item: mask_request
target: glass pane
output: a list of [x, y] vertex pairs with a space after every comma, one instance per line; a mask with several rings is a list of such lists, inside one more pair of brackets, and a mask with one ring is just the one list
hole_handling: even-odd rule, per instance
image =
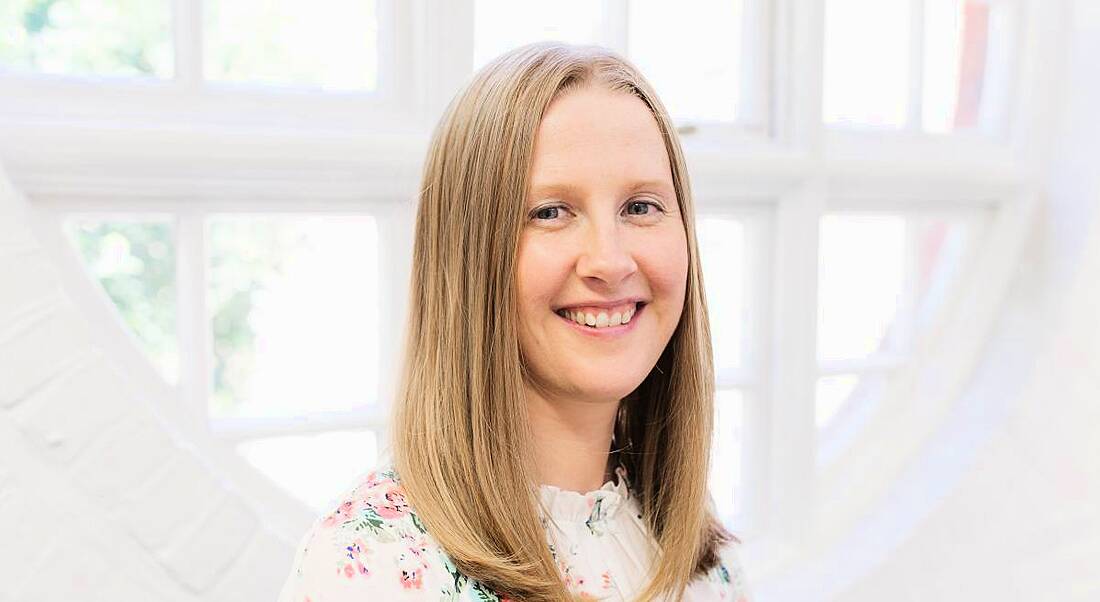
[[378, 259], [376, 223], [370, 216], [313, 217], [309, 216], [227, 216], [212, 218], [207, 222], [209, 270], [207, 304], [212, 320], [214, 349], [213, 388], [210, 410], [213, 417], [280, 416], [352, 409], [375, 401], [378, 376]]
[[974, 245], [976, 235], [971, 226], [961, 219], [954, 220], [939, 218], [918, 221], [910, 230], [916, 239], [915, 291], [917, 298], [915, 327], [919, 330], [927, 326], [942, 308], [952, 289], [960, 280], [966, 260]]
[[858, 374], [839, 374], [818, 378], [816, 390], [815, 423], [819, 430], [837, 427], [828, 438], [819, 440], [823, 447], [818, 458], [819, 463], [825, 464], [829, 460], [827, 451], [831, 448], [835, 454], [835, 446], [830, 445], [847, 438], [861, 429], [871, 417], [878, 401], [884, 397], [895, 373], [891, 371], [877, 371]]
[[[972, 254], [981, 222], [967, 215], [933, 216], [915, 215], [826, 215], [821, 224], [818, 345], [820, 361], [873, 359], [876, 355], [889, 354], [902, 361], [914, 344], [914, 339], [927, 330], [937, 318], [941, 318], [947, 302], [957, 290]], [[882, 396], [893, 372], [872, 368], [857, 374], [836, 374], [822, 377], [817, 384], [816, 422], [819, 428], [828, 427], [851, 404], [875, 401]], [[862, 412], [845, 415], [845, 422]]]
[[819, 379], [817, 384], [816, 395], [816, 408], [815, 421], [818, 429], [823, 428], [829, 424], [849, 399], [861, 379], [856, 375], [837, 375]]
[[943, 133], [979, 126], [982, 119], [996, 120], [995, 113], [1005, 78], [1003, 66], [1007, 61], [1005, 54], [1008, 35], [1006, 8], [991, 6], [988, 0], [925, 0], [923, 100], [923, 123], [925, 131]]
[[309, 3], [290, 0], [209, 0], [204, 3], [205, 59], [205, 75], [208, 80], [296, 85], [335, 90], [373, 91], [377, 88], [378, 64], [378, 25], [375, 2], [368, 0], [315, 0]]
[[628, 7], [628, 40], [629, 56], [656, 89], [666, 107], [678, 119], [733, 122], [737, 115], [741, 79], [740, 75], [742, 6], [741, 0], [706, 0], [674, 6], [657, 0], [633, 0]]
[[329, 509], [339, 496], [354, 486], [357, 478], [375, 467], [378, 453], [377, 436], [371, 431], [336, 431], [324, 433], [263, 438], [239, 444], [236, 449], [243, 458], [289, 493], [319, 513]]
[[906, 224], [902, 216], [876, 215], [827, 215], [821, 219], [819, 267], [818, 342], [819, 360], [864, 358], [889, 349], [888, 337], [901, 303], [905, 260]]
[[823, 116], [827, 124], [852, 124], [896, 128], [904, 126], [907, 120], [909, 91], [910, 0], [825, 0], [825, 26]]
[[715, 406], [715, 425], [713, 445], [711, 457], [710, 490], [721, 518], [728, 519], [737, 511], [737, 493], [741, 480], [742, 435], [743, 413], [743, 393], [735, 388], [716, 391]]
[[555, 2], [526, 3], [509, 0], [474, 0], [474, 70], [479, 69], [495, 57], [515, 47], [536, 41], [551, 40], [580, 44], [598, 44], [603, 42], [603, 18], [602, 3], [590, 0], [559, 0]]
[[90, 274], [100, 283], [151, 362], [169, 383], [177, 384], [179, 376], [179, 358], [176, 331], [176, 300], [174, 227], [170, 217], [112, 217], [104, 219], [69, 218], [64, 221], [63, 229], [76, 248]]
[[170, 3], [166, 0], [4, 0], [0, 5], [0, 63], [11, 67], [45, 73], [120, 76], [150, 76], [169, 79], [173, 72], [172, 36], [170, 17]]
[[972, 222], [965, 215], [939, 217], [888, 215], [843, 215], [823, 216], [820, 233], [818, 330], [818, 356], [821, 361], [861, 359], [881, 353], [904, 354], [911, 345], [911, 339], [932, 323], [959, 283], [977, 236], [977, 221]]
[[698, 236], [706, 290], [714, 356], [715, 369], [721, 378], [724, 372], [731, 371], [741, 366], [745, 316], [744, 298], [745, 258], [743, 223], [735, 219], [723, 218], [700, 218], [698, 222]]

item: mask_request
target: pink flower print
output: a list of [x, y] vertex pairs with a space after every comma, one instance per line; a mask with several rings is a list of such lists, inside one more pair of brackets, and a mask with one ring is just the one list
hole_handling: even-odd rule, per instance
[[426, 542], [423, 538], [415, 545], [408, 546], [398, 559], [398, 564], [401, 571], [401, 583], [404, 589], [421, 589], [423, 585], [423, 577], [424, 571], [431, 567], [425, 558]]
[[365, 503], [373, 509], [382, 519], [399, 519], [409, 514], [409, 506], [401, 486], [390, 481], [381, 483], [376, 487], [371, 488]]
[[386, 472], [371, 471], [364, 480], [360, 481], [352, 493], [353, 498], [362, 500], [367, 499], [377, 490], [389, 486], [395, 485], [396, 481], [389, 477], [390, 473]]
[[563, 561], [559, 560], [558, 563], [559, 570], [563, 577], [563, 583], [567, 588], [571, 588], [574, 582], [574, 579], [571, 573], [571, 568], [568, 564]]
[[358, 575], [365, 576], [369, 574], [369, 570], [363, 562], [371, 551], [365, 544], [361, 538], [357, 538], [344, 546], [344, 558], [342, 562], [342, 566], [338, 569], [345, 577], [350, 579]]
[[421, 589], [423, 585], [423, 576], [421, 570], [414, 570], [411, 572], [402, 571], [401, 584], [406, 589]]
[[332, 527], [338, 524], [342, 524], [350, 519], [356, 505], [354, 499], [347, 499], [338, 508], [327, 516], [322, 522], [323, 527]]

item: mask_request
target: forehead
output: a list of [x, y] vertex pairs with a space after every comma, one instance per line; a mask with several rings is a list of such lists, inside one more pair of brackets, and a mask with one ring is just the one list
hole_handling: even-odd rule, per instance
[[663, 185], [672, 190], [672, 180], [669, 159], [656, 119], [642, 100], [628, 93], [609, 91], [595, 86], [568, 92], [554, 101], [548, 109], [537, 131], [531, 169], [531, 189], [533, 194], [560, 188], [585, 189], [640, 184]]

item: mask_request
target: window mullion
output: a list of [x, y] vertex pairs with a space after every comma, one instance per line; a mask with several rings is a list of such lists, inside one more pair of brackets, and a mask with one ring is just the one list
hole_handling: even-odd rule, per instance
[[196, 91], [202, 84], [203, 73], [202, 12], [204, 0], [172, 0], [174, 55], [174, 74], [177, 85], [188, 91]]
[[[378, 213], [379, 277], [380, 286], [379, 305], [379, 376], [381, 381], [377, 388], [376, 408], [388, 408], [394, 403], [400, 384], [398, 380], [404, 358], [405, 329], [408, 319], [408, 306], [415, 222], [415, 207], [406, 204], [388, 206], [385, 211]], [[390, 445], [390, 434], [385, 427], [376, 429], [379, 451], [383, 450]]]
[[628, 56], [629, 46], [629, 6], [627, 0], [603, 0], [602, 21], [602, 33], [604, 44], [624, 56]]
[[410, 19], [409, 24], [413, 35], [412, 55], [416, 57], [414, 96], [424, 118], [434, 121], [443, 113], [448, 103], [469, 78], [473, 68], [474, 0], [456, 0], [445, 2], [434, 2], [427, 0], [420, 0], [416, 2], [398, 4], [406, 8], [404, 18]]
[[777, 44], [777, 72], [781, 74], [777, 79], [779, 87], [776, 92], [778, 101], [783, 108], [780, 120], [777, 125], [781, 138], [816, 159], [820, 156], [824, 134], [823, 111], [824, 0], [811, 0], [804, 2], [795, 2], [787, 0], [777, 9], [776, 32], [780, 39]]
[[909, 0], [910, 4], [909, 51], [908, 69], [909, 73], [909, 92], [907, 112], [907, 128], [918, 132], [923, 129], [924, 47], [924, 10], [925, 0]]
[[915, 334], [916, 314], [918, 309], [919, 293], [921, 238], [931, 220], [925, 215], [912, 215], [906, 221], [905, 245], [902, 289], [897, 310], [897, 333], [894, 338], [896, 345], [896, 352], [908, 358], [912, 353]]
[[799, 190], [780, 199], [777, 209], [777, 229], [775, 263], [773, 334], [769, 386], [771, 398], [766, 405], [769, 412], [767, 449], [770, 481], [769, 515], [765, 527], [795, 545], [808, 530], [813, 513], [816, 460], [815, 389], [817, 376], [817, 301], [819, 223], [824, 207], [826, 187], [824, 178], [814, 178]]
[[181, 360], [180, 373], [180, 392], [185, 412], [200, 433], [209, 429], [208, 402], [210, 395], [210, 351], [212, 347], [212, 334], [208, 326], [206, 302], [206, 266], [204, 214], [196, 212], [184, 212], [177, 217], [177, 332]]
[[749, 529], [754, 530], [763, 526], [766, 519], [765, 513], [770, 504], [770, 497], [768, 457], [771, 388], [766, 379], [771, 363], [769, 359], [772, 337], [771, 319], [773, 303], [772, 278], [774, 274], [773, 252], [775, 231], [771, 212], [765, 215], [756, 214], [744, 220], [745, 228], [746, 267], [745, 274], [746, 329], [743, 342], [745, 365], [752, 386], [744, 391], [743, 396], [741, 477], [739, 491], [735, 492], [738, 514], [746, 518]]
[[762, 0], [746, 0], [743, 4], [742, 22], [733, 25], [739, 29], [741, 36], [741, 50], [740, 79], [741, 93], [738, 120], [751, 126], [765, 127], [767, 131], [773, 131], [773, 125], [768, 120], [774, 121], [774, 117], [768, 109], [768, 102], [774, 93], [773, 78], [769, 76], [774, 68], [775, 58], [773, 3]]

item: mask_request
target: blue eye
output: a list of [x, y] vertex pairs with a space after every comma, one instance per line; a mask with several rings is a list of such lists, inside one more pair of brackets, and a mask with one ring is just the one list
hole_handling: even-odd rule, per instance
[[[643, 217], [650, 216], [655, 216], [665, 212], [658, 203], [650, 201], [630, 201], [624, 207], [623, 211], [628, 215]], [[529, 219], [539, 221], [553, 221], [563, 218], [561, 211], [567, 209], [561, 205], [552, 205], [534, 209], [529, 215]]]
[[540, 208], [534, 212], [533, 217], [537, 219], [555, 219], [558, 215], [559, 207], [553, 206]]
[[646, 208], [651, 207], [658, 210], [660, 209], [653, 203], [645, 201], [633, 201], [628, 203], [626, 208], [629, 215], [649, 215], [651, 212], [647, 210], [640, 212], [634, 212], [633, 209], [638, 208]]

